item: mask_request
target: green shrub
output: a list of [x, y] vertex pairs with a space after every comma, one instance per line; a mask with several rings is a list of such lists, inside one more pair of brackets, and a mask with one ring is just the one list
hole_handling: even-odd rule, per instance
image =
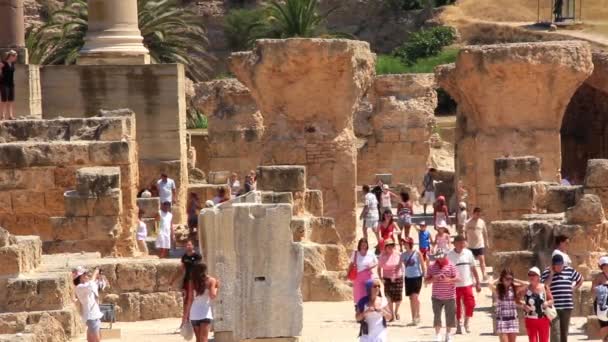
[[418, 59], [435, 56], [441, 52], [442, 48], [455, 42], [456, 38], [456, 34], [453, 28], [445, 26], [440, 26], [429, 29], [424, 29], [412, 34], [404, 44], [394, 50], [394, 55], [399, 58], [405, 63], [412, 66]]
[[224, 31], [227, 38], [228, 44], [232, 51], [239, 51], [251, 49], [255, 40], [267, 36], [268, 27], [266, 23], [268, 15], [263, 9], [255, 9], [251, 10], [245, 9], [236, 9], [229, 12], [225, 19]]
[[457, 1], [455, 0], [434, 0], [435, 4], [435, 7], [438, 7], [448, 5], [454, 4]]
[[187, 123], [187, 128], [190, 129], [207, 129], [208, 127], [208, 121], [206, 116], [195, 108], [191, 106], [188, 110]]
[[376, 72], [378, 75], [389, 74], [399, 74], [407, 72], [407, 66], [397, 57], [390, 55], [379, 55], [376, 65]]
[[418, 73], [433, 73], [436, 66], [455, 62], [459, 49], [448, 48], [443, 50], [436, 56], [418, 59], [414, 64], [409, 65], [405, 63], [397, 57], [390, 55], [379, 55], [376, 66], [376, 73], [380, 75], [383, 74]]

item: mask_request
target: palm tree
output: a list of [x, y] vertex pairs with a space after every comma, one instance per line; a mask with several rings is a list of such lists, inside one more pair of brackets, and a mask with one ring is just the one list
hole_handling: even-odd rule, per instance
[[272, 31], [277, 38], [300, 37], [312, 37], [320, 35], [321, 24], [336, 7], [323, 14], [319, 14], [317, 0], [287, 0], [284, 2], [279, 2], [275, 0], [270, 3], [269, 8], [269, 22], [272, 27]]
[[[206, 61], [210, 58], [206, 51], [207, 42], [206, 31], [199, 17], [193, 12], [186, 8], [180, 7], [176, 0], [138, 0], [138, 12], [139, 25], [144, 41], [144, 45], [149, 49], [152, 61], [158, 63], [181, 63], [185, 65], [189, 77], [197, 82], [207, 78], [207, 72], [211, 69]], [[62, 9], [52, 13], [48, 22], [40, 27], [31, 27], [26, 34], [26, 43], [30, 53], [30, 62], [37, 64], [74, 64], [77, 58], [79, 50], [82, 48], [88, 25], [88, 8], [85, 0], [68, 0]]]

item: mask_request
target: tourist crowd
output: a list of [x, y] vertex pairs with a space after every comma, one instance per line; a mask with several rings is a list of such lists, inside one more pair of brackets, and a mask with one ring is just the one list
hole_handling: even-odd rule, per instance
[[[484, 254], [490, 247], [486, 225], [481, 216], [481, 209], [477, 206], [469, 219], [465, 203], [459, 203], [456, 213], [456, 236], [450, 237], [448, 208], [444, 196], [435, 196], [434, 170], [430, 169], [424, 179], [424, 192], [420, 199], [426, 205], [434, 205], [433, 222], [435, 233], [431, 233], [424, 222], [413, 224], [413, 206], [408, 193], [393, 194], [387, 186], [380, 183], [373, 188], [363, 185], [364, 207], [360, 217], [363, 221], [363, 235], [352, 255], [348, 273], [353, 283], [353, 295], [357, 320], [360, 324], [359, 339], [363, 342], [387, 342], [388, 322], [401, 320], [399, 311], [404, 293], [410, 302], [410, 326], [418, 326], [420, 322], [420, 295], [424, 283], [430, 286], [431, 308], [434, 315], [433, 324], [436, 341], [452, 341], [455, 334], [468, 334], [475, 307], [475, 293], [480, 293], [484, 282], [492, 289], [495, 309], [495, 331], [501, 342], [513, 342], [520, 331], [518, 312], [522, 312], [525, 330], [530, 342], [567, 342], [571, 315], [574, 308], [574, 292], [582, 285], [583, 277], [573, 268], [568, 252], [569, 238], [563, 234], [556, 237], [550, 265], [543, 270], [533, 267], [529, 269], [527, 281], [515, 279], [510, 269], [497, 270], [498, 279], [489, 280], [486, 273]], [[594, 307], [600, 320], [601, 336], [608, 339], [608, 255], [599, 259], [600, 272], [592, 282], [597, 298]], [[368, 230], [373, 232], [378, 242], [376, 248], [370, 248]], [[391, 198], [399, 199], [395, 219], [392, 209]], [[410, 233], [418, 234], [418, 248], [416, 248]], [[480, 273], [476, 267], [476, 261], [480, 266]]]

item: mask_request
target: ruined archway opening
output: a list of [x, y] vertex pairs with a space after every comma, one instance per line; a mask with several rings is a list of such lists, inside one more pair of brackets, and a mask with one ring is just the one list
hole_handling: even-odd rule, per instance
[[584, 179], [588, 160], [598, 158], [608, 158], [608, 94], [584, 83], [573, 96], [568, 106], [562, 122], [561, 132], [562, 177], [567, 179], [573, 184], [582, 184]]

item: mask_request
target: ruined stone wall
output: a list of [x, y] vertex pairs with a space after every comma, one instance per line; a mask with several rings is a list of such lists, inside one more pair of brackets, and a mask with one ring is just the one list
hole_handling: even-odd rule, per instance
[[139, 183], [144, 187], [159, 179], [161, 171], [167, 172], [169, 177], [175, 180], [178, 192], [175, 218], [176, 222], [185, 221], [185, 213], [180, 210], [186, 206], [186, 187], [188, 183], [187, 162], [186, 128], [185, 75], [183, 65], [162, 64], [121, 66], [117, 65], [75, 66], [46, 66], [41, 69], [41, 82], [44, 118], [67, 117], [88, 117], [97, 114], [100, 109], [108, 110], [126, 108], [130, 109], [136, 113], [139, 160]]
[[[135, 198], [138, 181], [137, 154], [137, 144], [135, 140], [135, 125], [132, 117], [105, 118], [7, 121], [0, 123], [0, 204], [0, 225], [15, 235], [39, 235], [43, 241], [49, 242], [59, 240], [49, 218], [55, 216], [64, 216], [66, 208], [64, 202], [64, 192], [76, 188], [76, 170], [86, 166], [116, 166], [120, 168], [120, 190], [122, 194], [122, 213], [120, 217], [123, 232], [110, 242], [112, 251], [119, 254], [130, 255], [134, 254], [134, 233], [136, 210]], [[59, 252], [88, 250], [95, 251], [103, 247], [93, 243], [86, 244], [72, 244], [69, 250], [60, 249]], [[66, 249], [67, 240], [63, 244]]]
[[431, 126], [437, 104], [434, 75], [430, 74], [402, 74], [377, 76], [365, 99], [369, 104], [369, 110], [361, 110], [357, 112], [355, 119], [355, 131], [358, 138], [365, 139], [364, 145], [358, 149], [357, 164], [357, 185], [369, 184], [375, 181], [375, 175], [385, 173], [392, 174], [393, 183], [420, 184], [429, 161], [430, 151], [429, 138], [431, 134]]
[[494, 174], [494, 158], [533, 154], [542, 160], [541, 175], [542, 180], [553, 180], [561, 163], [560, 129], [564, 113], [572, 95], [593, 70], [590, 48], [585, 42], [559, 42], [507, 44], [466, 47], [459, 54], [455, 65], [440, 68], [438, 72], [438, 83], [451, 94], [458, 103], [456, 146], [456, 181], [461, 182], [468, 191], [468, 204], [483, 207], [488, 217], [494, 219], [498, 217], [499, 205]]
[[[249, 90], [241, 83], [235, 79], [222, 79], [196, 84], [195, 89], [196, 93], [194, 102], [197, 108], [207, 115], [209, 128], [206, 141], [200, 139], [192, 141], [197, 151], [206, 150], [208, 154], [199, 160], [197, 155], [197, 164], [203, 166], [202, 170], [207, 172], [228, 170], [239, 174], [241, 180], [250, 170], [254, 170], [260, 163], [262, 159], [262, 151], [260, 147], [265, 130], [264, 125], [264, 120]], [[203, 167], [208, 164], [208, 168]]]
[[326, 215], [334, 218], [343, 244], [349, 244], [355, 240], [356, 178], [356, 139], [353, 128], [353, 114], [360, 100], [372, 82], [374, 71], [374, 56], [365, 42], [333, 39], [289, 39], [285, 40], [258, 40], [253, 51], [232, 54], [231, 68], [237, 77], [250, 91], [263, 117], [265, 130], [259, 149], [261, 157], [259, 165], [293, 164], [307, 166], [307, 185], [323, 192]]

